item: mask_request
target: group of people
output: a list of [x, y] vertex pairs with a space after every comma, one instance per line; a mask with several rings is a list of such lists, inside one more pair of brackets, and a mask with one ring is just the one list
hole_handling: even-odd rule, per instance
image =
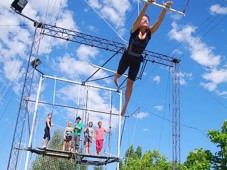
[[70, 122], [68, 122], [68, 126], [64, 128], [64, 140], [62, 150], [65, 151], [65, 146], [68, 145], [68, 151], [73, 151], [75, 148], [75, 152], [79, 152], [80, 142], [82, 138], [82, 132], [84, 135], [84, 140], [85, 150], [85, 154], [91, 155], [91, 146], [93, 142], [96, 142], [96, 154], [99, 155], [103, 147], [104, 135], [105, 132], [109, 134], [110, 130], [107, 130], [102, 127], [102, 123], [100, 120], [98, 123], [98, 127], [95, 131], [93, 127], [93, 122], [89, 122], [87, 127], [83, 129], [83, 125], [81, 122], [81, 118], [77, 116], [76, 121], [74, 128], [72, 127], [72, 123]]
[[[67, 127], [64, 128], [64, 136], [62, 150], [65, 151], [67, 145], [69, 151], [73, 152], [75, 150], [76, 153], [79, 153], [80, 143], [83, 137], [82, 134], [83, 132], [84, 136], [85, 154], [91, 155], [91, 147], [93, 142], [96, 142], [96, 152], [95, 154], [99, 155], [103, 147], [104, 137], [104, 133], [110, 133], [110, 130], [107, 130], [102, 127], [102, 122], [98, 120], [98, 127], [95, 131], [93, 127], [93, 122], [89, 122], [87, 127], [83, 129], [83, 125], [81, 122], [81, 117], [77, 116], [75, 124], [73, 128], [72, 123], [73, 122], [68, 122]], [[48, 114], [46, 121], [46, 126], [44, 130], [44, 135], [42, 143], [42, 148], [46, 148], [48, 143], [50, 139], [50, 133], [52, 125], [53, 125], [52, 120], [52, 115]]]

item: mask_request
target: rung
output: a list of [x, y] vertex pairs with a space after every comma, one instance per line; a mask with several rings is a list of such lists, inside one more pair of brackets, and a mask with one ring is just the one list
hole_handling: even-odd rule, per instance
[[185, 16], [185, 13], [182, 12], [174, 9], [170, 7], [170, 8], [167, 7], [163, 5], [159, 4], [155, 2], [148, 2], [148, 0], [139, 0], [150, 4], [151, 4], [155, 6], [157, 6], [163, 8], [164, 8], [171, 11], [179, 14]]

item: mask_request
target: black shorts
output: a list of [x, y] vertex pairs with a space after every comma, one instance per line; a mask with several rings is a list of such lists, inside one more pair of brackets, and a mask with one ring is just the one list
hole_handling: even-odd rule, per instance
[[85, 142], [92, 142], [92, 136], [85, 136]]
[[124, 72], [129, 68], [128, 73], [128, 78], [133, 81], [135, 81], [140, 68], [141, 61], [143, 60], [142, 54], [140, 57], [132, 56], [133, 55], [129, 55], [127, 51], [125, 51], [121, 58], [121, 60], [120, 60], [118, 68], [117, 73], [121, 75], [125, 73]]
[[46, 127], [44, 130], [44, 135], [43, 139], [49, 138], [48, 139], [49, 142], [50, 138], [50, 129]]
[[64, 140], [64, 141], [68, 142], [72, 140], [72, 136], [66, 136]]

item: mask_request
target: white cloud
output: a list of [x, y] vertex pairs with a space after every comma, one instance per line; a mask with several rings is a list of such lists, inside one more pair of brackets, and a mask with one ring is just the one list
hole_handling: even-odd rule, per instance
[[217, 90], [216, 93], [220, 96], [227, 96], [227, 91], [221, 91]]
[[227, 14], [227, 7], [222, 7], [221, 5], [217, 4], [213, 5], [212, 5], [209, 10], [211, 11], [209, 12], [213, 15], [218, 14], [216, 15], [220, 14], [225, 15]]
[[146, 128], [143, 129], [144, 132], [148, 132], [150, 130]]
[[102, 4], [98, 1], [100, 0], [90, 0], [88, 1], [91, 6], [96, 9], [101, 9], [102, 8]]
[[118, 29], [117, 32], [121, 35], [125, 33], [124, 25], [126, 13], [128, 11], [132, 8], [131, 7], [130, 1], [126, 0], [116, 1], [108, 0], [104, 0], [102, 5], [98, 0], [93, 1], [91, 0], [89, 2], [89, 3], [92, 7], [93, 8], [107, 21], [110, 21], [113, 25], [114, 23], [114, 27]]
[[213, 48], [202, 42], [202, 41], [199, 37], [193, 36], [193, 34], [196, 30], [196, 27], [188, 25], [185, 26], [181, 28], [174, 22], [175, 23], [172, 23], [173, 28], [172, 29], [168, 34], [171, 39], [174, 39], [181, 42], [183, 41], [188, 44], [189, 47], [188, 47], [191, 53], [191, 58], [199, 64], [204, 66], [215, 67], [219, 65], [221, 56], [219, 55], [215, 55], [212, 50], [213, 50]]
[[[92, 67], [90, 64], [84, 61], [80, 61], [75, 59], [75, 58], [68, 56], [70, 55], [66, 55], [62, 57], [59, 57], [56, 64], [58, 65], [59, 71], [66, 75], [70, 78], [77, 79], [81, 76], [86, 76], [86, 77], [91, 75], [95, 72], [97, 68]], [[95, 78], [105, 77], [108, 75], [101, 70], [94, 75]]]
[[161, 83], [160, 82], [160, 76], [155, 76], [153, 79], [153, 81], [157, 84]]
[[156, 110], [161, 111], [163, 110], [163, 106], [159, 105], [158, 105], [154, 107]]
[[99, 52], [99, 50], [97, 48], [89, 46], [83, 45], [81, 45], [76, 51], [77, 55], [81, 61], [85, 61], [89, 62], [90, 60], [90, 58], [95, 58], [96, 56]]
[[88, 30], [94, 32], [96, 30], [94, 26], [90, 25], [89, 27], [88, 25]]
[[78, 29], [75, 22], [73, 18], [73, 14], [72, 12], [68, 10], [64, 10], [60, 15], [60, 16], [56, 23], [57, 26], [62, 27], [68, 29], [75, 30], [73, 31], [78, 31]]
[[149, 114], [146, 112], [140, 112], [132, 116], [138, 119], [143, 119], [147, 117], [148, 117]]
[[210, 91], [212, 91], [216, 89], [219, 84], [223, 83], [227, 83], [227, 70], [223, 69], [217, 70], [215, 69], [211, 71], [211, 72], [203, 74], [202, 77], [209, 82], [205, 83], [201, 83], [202, 86], [206, 88]]
[[178, 49], [174, 49], [173, 52], [173, 54], [182, 55], [184, 53], [182, 51]]
[[180, 72], [178, 76], [180, 76], [180, 85], [186, 85], [187, 83], [186, 79], [192, 79], [192, 73], [190, 73]]

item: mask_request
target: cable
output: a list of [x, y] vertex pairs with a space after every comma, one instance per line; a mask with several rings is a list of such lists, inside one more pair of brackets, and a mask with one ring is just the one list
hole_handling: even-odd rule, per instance
[[[164, 102], [164, 106], [166, 106], [166, 102], [167, 100], [166, 101], [168, 94], [167, 96], [168, 92], [169, 90], [170, 92], [170, 85], [169, 87], [170, 82], [169, 84], [170, 80], [170, 68], [169, 68], [167, 84], [166, 89], [166, 93]], [[161, 138], [162, 140], [162, 134], [164, 122], [164, 120], [162, 119], [161, 127], [161, 131], [159, 140], [159, 144], [158, 147], [160, 151], [161, 140], [162, 142]], [[167, 107], [164, 107], [162, 115], [163, 118], [164, 116], [166, 109], [165, 108]], [[169, 102], [169, 107], [170, 105], [170, 100]]]
[[123, 38], [111, 25], [95, 8], [91, 7], [93, 6], [88, 2], [86, 1], [88, 0], [84, 0], [84, 2], [85, 2], [94, 10], [96, 14], [98, 14], [101, 19], [103, 19], [103, 20], [116, 34], [123, 42], [126, 46], [127, 45], [127, 41], [123, 39]]
[[62, 0], [61, 0], [58, 12], [56, 18], [55, 25], [56, 25], [59, 15], [62, 3]]

